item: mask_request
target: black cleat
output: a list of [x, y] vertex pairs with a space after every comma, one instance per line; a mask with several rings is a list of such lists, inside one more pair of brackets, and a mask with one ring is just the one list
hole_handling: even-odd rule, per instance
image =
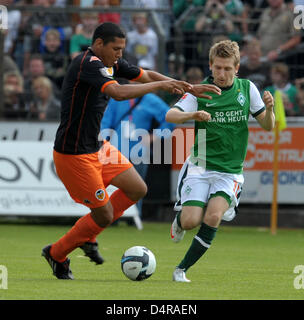
[[73, 281], [74, 277], [70, 268], [69, 269], [70, 261], [68, 258], [63, 262], [62, 263], [58, 262], [51, 257], [50, 252], [51, 245], [48, 245], [42, 249], [42, 257], [43, 255], [51, 267], [53, 271], [53, 275], [54, 275], [59, 279], [69, 279]]
[[104, 260], [98, 251], [98, 243], [96, 242], [86, 242], [80, 247], [84, 252], [85, 256], [89, 257], [91, 261], [95, 262], [98, 266], [98, 264], [102, 264], [104, 261]]

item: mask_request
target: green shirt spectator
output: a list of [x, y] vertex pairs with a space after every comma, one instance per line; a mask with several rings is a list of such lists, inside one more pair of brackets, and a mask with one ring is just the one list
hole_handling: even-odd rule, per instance
[[70, 42], [70, 55], [73, 56], [73, 54], [78, 53], [87, 49], [87, 47], [91, 45], [92, 39], [90, 38], [86, 38], [84, 35], [80, 34], [76, 34], [72, 36]]
[[[173, 3], [173, 12], [176, 19], [178, 19], [182, 14], [184, 12], [192, 5], [196, 7], [203, 6], [205, 5], [206, 1], [207, 0], [174, 0]], [[195, 23], [196, 21], [197, 15], [200, 11], [201, 10], [196, 10], [195, 14], [191, 15], [191, 17], [184, 22], [183, 26], [183, 30], [194, 30]]]

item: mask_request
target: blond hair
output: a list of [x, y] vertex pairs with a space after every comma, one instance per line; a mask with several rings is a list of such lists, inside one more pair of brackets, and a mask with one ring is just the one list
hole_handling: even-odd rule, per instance
[[214, 62], [215, 57], [226, 58], [233, 58], [234, 60], [234, 65], [237, 66], [240, 62], [240, 51], [237, 42], [229, 40], [224, 40], [214, 44], [211, 48], [209, 52], [209, 60], [211, 64]]
[[44, 88], [45, 86], [52, 94], [53, 89], [51, 80], [48, 78], [44, 76], [40, 76], [33, 80], [32, 85], [32, 89], [34, 89], [37, 84], [42, 84]]
[[56, 29], [49, 29], [45, 34], [45, 38], [48, 38], [49, 36], [53, 36], [57, 38], [59, 41], [61, 38], [59, 31]]

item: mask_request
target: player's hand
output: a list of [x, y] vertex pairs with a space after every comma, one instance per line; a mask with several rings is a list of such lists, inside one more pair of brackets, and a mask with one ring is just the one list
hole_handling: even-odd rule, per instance
[[190, 84], [184, 81], [174, 80], [171, 80], [167, 81], [162, 81], [162, 89], [167, 91], [173, 94], [177, 94], [182, 95], [186, 92], [188, 92], [193, 89], [193, 85]]
[[214, 93], [218, 95], [221, 95], [221, 89], [218, 87], [214, 85], [208, 84], [195, 84], [197, 85], [193, 85], [193, 89], [191, 91], [187, 91], [197, 97], [202, 98], [211, 99], [213, 98], [209, 95], [205, 94], [205, 92], [210, 92]]
[[265, 91], [263, 95], [263, 101], [266, 107], [269, 111], [272, 111], [274, 106], [274, 99], [272, 95], [269, 91]]
[[192, 119], [196, 121], [208, 121], [212, 118], [211, 117], [210, 113], [206, 112], [207, 111], [199, 110], [201, 111], [197, 111], [193, 113], [193, 115]]

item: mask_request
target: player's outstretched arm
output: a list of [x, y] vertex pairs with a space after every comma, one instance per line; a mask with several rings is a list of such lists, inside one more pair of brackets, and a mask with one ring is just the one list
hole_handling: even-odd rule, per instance
[[274, 128], [275, 124], [275, 116], [273, 110], [274, 105], [274, 101], [273, 97], [269, 91], [265, 91], [263, 95], [263, 101], [265, 105], [266, 109], [266, 110], [257, 116], [256, 118], [258, 122], [262, 128], [268, 131], [270, 131]]
[[172, 108], [167, 112], [166, 117], [166, 121], [169, 122], [179, 124], [179, 123], [183, 123], [190, 120], [201, 121], [206, 121], [210, 120], [211, 116], [209, 113], [202, 110], [193, 112], [184, 112], [176, 108]]
[[168, 92], [172, 94], [183, 94], [187, 91], [191, 90], [193, 86], [187, 82], [175, 80], [171, 80], [156, 81], [147, 83], [139, 84], [129, 84], [121, 85], [115, 82], [111, 83], [104, 89], [104, 93], [116, 100], [120, 101], [139, 97], [144, 95], [148, 93], [154, 92], [159, 90], [163, 90]]
[[[192, 88], [186, 91], [197, 97], [211, 99], [213, 98], [209, 95], [204, 93], [209, 92], [211, 92], [220, 95], [221, 93], [221, 89], [214, 85], [208, 84], [195, 84], [197, 85], [192, 85]], [[147, 83], [151, 82], [156, 81], [175, 80], [159, 73], [151, 70], [144, 70], [143, 75], [137, 80], [142, 83]]]
[[139, 79], [135, 81], [142, 83], [146, 83], [158, 81], [175, 80], [175, 79], [169, 77], [155, 71], [151, 70], [143, 70], [143, 73]]

